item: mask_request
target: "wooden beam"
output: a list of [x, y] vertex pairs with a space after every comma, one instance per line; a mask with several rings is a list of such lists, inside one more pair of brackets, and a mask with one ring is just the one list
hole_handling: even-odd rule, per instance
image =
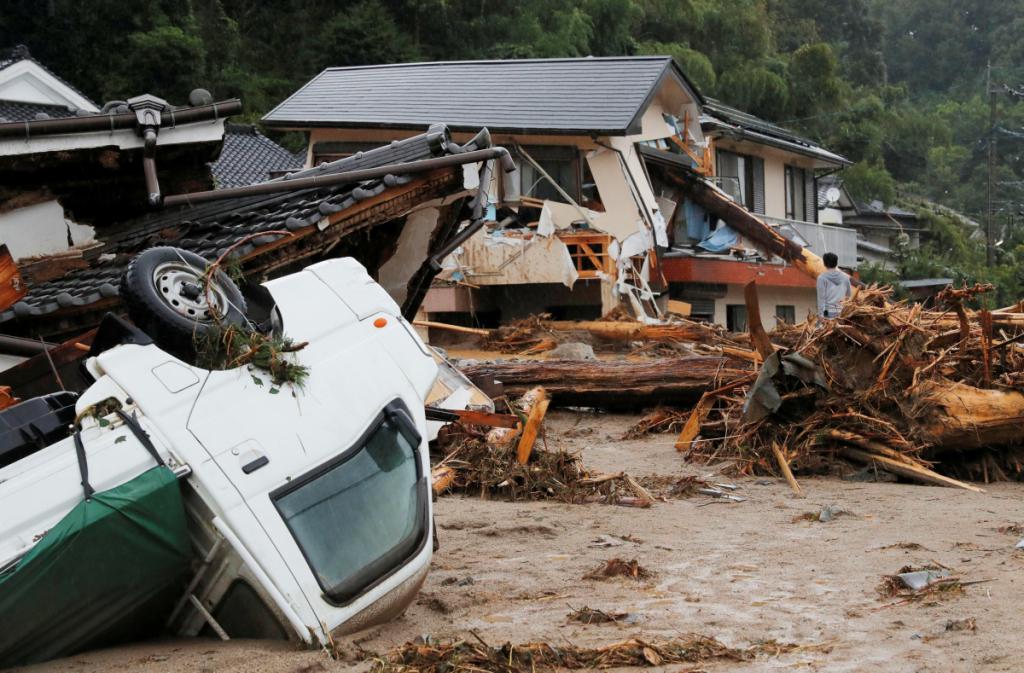
[[550, 402], [546, 392], [542, 391], [542, 397], [532, 407], [525, 423], [517, 448], [517, 461], [524, 466], [529, 460], [541, 426]]
[[767, 359], [775, 350], [764, 328], [761, 320], [758, 295], [755, 281], [751, 281], [744, 287], [744, 292], [747, 315], [748, 330], [750, 335], [751, 342], [762, 359]]

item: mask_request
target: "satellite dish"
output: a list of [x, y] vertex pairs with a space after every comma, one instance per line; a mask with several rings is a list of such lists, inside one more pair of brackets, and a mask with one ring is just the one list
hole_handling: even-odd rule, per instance
[[829, 205], [833, 205], [837, 204], [841, 197], [841, 193], [840, 189], [834, 186], [830, 186], [825, 193], [826, 200]]

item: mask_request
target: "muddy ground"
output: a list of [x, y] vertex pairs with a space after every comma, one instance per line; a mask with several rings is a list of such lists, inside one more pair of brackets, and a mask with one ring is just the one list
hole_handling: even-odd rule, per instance
[[[995, 484], [984, 494], [906, 484], [849, 482], [836, 479], [802, 479], [807, 498], [794, 499], [783, 480], [724, 479], [739, 484], [745, 503], [725, 503], [702, 496], [659, 503], [647, 510], [595, 504], [574, 506], [550, 502], [512, 503], [446, 495], [436, 504], [441, 548], [418, 602], [399, 620], [361, 636], [360, 647], [379, 652], [425, 634], [437, 639], [466, 638], [472, 630], [489, 643], [540, 641], [595, 646], [636, 636], [656, 640], [693, 632], [712, 636], [731, 646], [746, 646], [768, 639], [818, 647], [750, 662], [708, 662], [701, 669], [713, 672], [745, 672], [778, 670], [912, 672], [1024, 671], [1024, 645], [1018, 629], [1024, 596], [1024, 552], [1013, 550], [1020, 537], [997, 529], [1024, 521], [1024, 484]], [[173, 640], [85, 654], [28, 669], [34, 671], [110, 672], [262, 672], [300, 673], [365, 669], [367, 664], [330, 660], [325, 654], [274, 643]], [[683, 465], [667, 434], [628, 441], [618, 439], [637, 417], [553, 412], [548, 416], [548, 447], [582, 451], [588, 468], [644, 475], [709, 474], [707, 467]], [[908, 565], [934, 562], [949, 566], [965, 581], [979, 581], [938, 601], [897, 604], [876, 593], [881, 577]], [[581, 579], [590, 569], [615, 556], [637, 560], [656, 575], [647, 581]], [[584, 625], [566, 620], [571, 609], [584, 607], [629, 614], [621, 623]], [[832, 503], [849, 512], [826, 523], [795, 519]], [[972, 617], [977, 630], [955, 628]], [[621, 544], [604, 548], [594, 541], [610, 539]], [[675, 673], [689, 667], [676, 665], [660, 668]]]

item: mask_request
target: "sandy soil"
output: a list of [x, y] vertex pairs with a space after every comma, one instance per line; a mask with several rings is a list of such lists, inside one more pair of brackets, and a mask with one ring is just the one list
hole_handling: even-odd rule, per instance
[[[1018, 633], [1024, 585], [1024, 552], [1015, 552], [1016, 535], [998, 532], [999, 526], [1024, 521], [1024, 484], [999, 484], [984, 494], [905, 484], [802, 480], [808, 497], [796, 500], [781, 480], [738, 480], [745, 503], [722, 503], [702, 496], [660, 503], [647, 510], [593, 504], [575, 506], [547, 502], [513, 503], [446, 496], [436, 504], [441, 547], [419, 601], [399, 620], [361, 636], [361, 647], [380, 652], [421, 635], [442, 639], [466, 637], [471, 629], [490, 643], [540, 641], [597, 646], [636, 636], [655, 640], [692, 632], [713, 636], [732, 646], [746, 646], [765, 639], [828, 647], [745, 663], [708, 663], [705, 670], [739, 672], [787, 670], [939, 673], [1024, 670], [1024, 644]], [[367, 664], [333, 661], [323, 654], [275, 643], [174, 640], [90, 653], [28, 669], [33, 671], [266, 672], [297, 673], [363, 669]], [[618, 438], [636, 417], [580, 415], [561, 411], [550, 415], [547, 439], [550, 448], [581, 449], [589, 468], [627, 471], [634, 475], [708, 474], [708, 469], [683, 465], [666, 435], [625, 442]], [[875, 592], [882, 575], [932, 560], [953, 568], [965, 581], [987, 580], [934, 604], [891, 605]], [[580, 579], [588, 571], [613, 556], [635, 559], [657, 575], [649, 581]], [[626, 623], [586, 625], [566, 621], [568, 611], [582, 606], [631, 614]], [[826, 523], [793, 520], [832, 503], [850, 512]], [[593, 545], [600, 536], [632, 536], [637, 539], [608, 549]], [[946, 630], [947, 622], [974, 617], [977, 631]]]

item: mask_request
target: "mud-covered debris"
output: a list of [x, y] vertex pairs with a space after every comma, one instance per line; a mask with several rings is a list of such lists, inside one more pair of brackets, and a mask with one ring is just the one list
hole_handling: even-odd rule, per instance
[[769, 640], [744, 648], [729, 647], [714, 638], [701, 635], [688, 635], [670, 640], [650, 641], [633, 638], [598, 648], [584, 648], [566, 644], [530, 643], [490, 646], [478, 638], [442, 643], [409, 643], [373, 659], [372, 673], [533, 673], [543, 671], [662, 666], [717, 661], [751, 661], [761, 656], [777, 656], [792, 652], [827, 649], [827, 646], [801, 646]]
[[977, 629], [976, 620], [974, 617], [962, 618], [964, 619], [948, 620], [945, 624], [945, 631], [966, 631], [975, 632]]
[[823, 506], [819, 511], [812, 511], [803, 513], [793, 518], [793, 523], [804, 521], [812, 521], [824, 523], [831, 521], [838, 517], [848, 515], [851, 513], [839, 505], [831, 504]]
[[658, 407], [645, 413], [640, 420], [628, 429], [623, 435], [622, 439], [636, 439], [654, 433], [679, 432], [688, 417], [689, 413], [665, 407]]
[[898, 597], [907, 600], [918, 600], [926, 597], [933, 598], [939, 598], [962, 593], [963, 587], [960, 578], [954, 575], [950, 569], [936, 565], [921, 567], [907, 565], [900, 569], [898, 573], [884, 576], [878, 588], [879, 594], [884, 598]]
[[573, 610], [567, 615], [567, 620], [588, 624], [592, 624], [615, 623], [626, 620], [630, 617], [630, 613], [608, 612], [590, 608], [586, 606]]
[[605, 562], [584, 575], [583, 579], [603, 580], [615, 577], [628, 577], [637, 580], [647, 579], [653, 577], [653, 573], [642, 566], [637, 559], [627, 561], [617, 557]]

